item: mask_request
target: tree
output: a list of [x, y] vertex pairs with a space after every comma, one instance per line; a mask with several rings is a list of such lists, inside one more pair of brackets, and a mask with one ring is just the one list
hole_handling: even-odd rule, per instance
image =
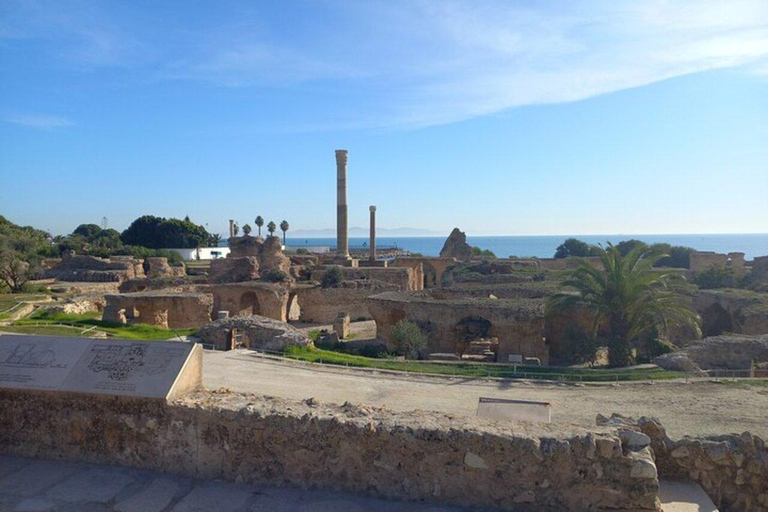
[[[632, 239], [628, 240], [619, 242], [616, 246], [622, 256], [625, 256], [634, 249], [638, 247], [643, 247], [647, 249], [648, 245], [641, 241], [636, 239]], [[658, 252], [667, 252], [665, 251], [661, 250]]]
[[163, 248], [193, 248], [203, 246], [208, 242], [210, 234], [204, 228], [189, 221], [172, 218], [165, 218], [146, 215], [135, 220], [121, 235], [122, 242], [129, 245], [136, 245], [154, 249]]
[[264, 224], [264, 220], [261, 216], [257, 216], [255, 220], [255, 224], [258, 228], [258, 236], [261, 237], [261, 229]]
[[252, 230], [251, 226], [247, 224], [245, 224], [242, 229], [245, 236], [249, 236]]
[[274, 236], [274, 233], [277, 228], [276, 224], [272, 221], [270, 221], [267, 225], [267, 229], [270, 234], [270, 236]]
[[286, 233], [289, 229], [289, 223], [285, 220], [283, 220], [280, 224], [280, 228], [283, 233], [283, 245], [285, 245], [286, 241]]
[[38, 253], [40, 246], [40, 240], [34, 236], [21, 232], [12, 237], [0, 237], [0, 281], [14, 293], [22, 292], [26, 283], [37, 273], [41, 270], [40, 264], [42, 259]]
[[96, 224], [80, 224], [73, 232], [73, 234], [82, 236], [86, 241], [90, 242], [103, 230], [100, 226]]
[[426, 348], [428, 340], [419, 327], [414, 323], [404, 319], [395, 323], [391, 330], [390, 337], [397, 352], [403, 355], [407, 358], [416, 359], [420, 351]]
[[211, 234], [209, 237], [209, 247], [219, 247], [220, 244], [222, 240], [222, 236], [219, 234]]
[[573, 256], [574, 257], [586, 257], [595, 255], [595, 247], [575, 238], [568, 238], [561, 245], [557, 247], [554, 257], [559, 259]]
[[596, 337], [599, 327], [606, 326], [609, 331], [609, 358], [611, 366], [626, 366], [632, 363], [631, 344], [655, 330], [663, 336], [667, 335], [671, 327], [678, 325], [689, 327], [700, 337], [699, 317], [691, 306], [690, 298], [681, 293], [684, 281], [679, 272], [652, 270], [653, 265], [664, 256], [640, 245], [623, 257], [616, 246], [608, 243], [607, 248], [597, 247], [596, 252], [602, 263], [603, 269], [597, 269], [582, 261], [577, 268], [567, 272], [563, 284], [565, 289], [551, 297], [547, 305], [547, 314], [555, 313], [577, 305], [583, 306], [594, 315], [592, 336]]

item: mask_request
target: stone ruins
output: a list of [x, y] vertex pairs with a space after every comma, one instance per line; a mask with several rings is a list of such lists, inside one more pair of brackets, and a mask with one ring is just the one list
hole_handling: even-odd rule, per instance
[[[347, 404], [339, 406], [202, 389], [201, 346], [186, 342], [136, 342], [113, 340], [25, 340], [0, 337], [0, 453], [127, 465], [203, 478], [347, 490], [386, 498], [521, 510], [659, 510], [659, 478], [684, 476], [698, 483], [723, 510], [768, 510], [768, 452], [763, 441], [750, 433], [670, 440], [660, 422], [649, 418], [599, 417], [597, 426], [588, 429], [567, 425], [461, 418], [422, 411], [407, 413]], [[70, 291], [65, 302], [52, 305], [55, 311], [75, 313], [99, 311], [103, 320], [117, 324], [147, 324], [166, 329], [199, 329], [195, 338], [211, 350], [243, 349], [295, 353], [322, 342], [394, 351], [393, 328], [404, 319], [416, 325], [427, 341], [418, 353], [419, 359], [535, 365], [570, 364], [569, 340], [573, 330], [590, 331], [594, 319], [582, 308], [554, 315], [546, 311], [547, 298], [560, 289], [561, 271], [585, 262], [599, 269], [598, 258], [478, 258], [459, 227], [452, 230], [437, 258], [402, 254], [386, 258], [376, 240], [377, 206], [368, 206], [370, 233], [365, 253], [348, 245], [348, 151], [335, 151], [337, 187], [337, 246], [331, 254], [294, 254], [285, 251], [279, 237], [252, 236], [229, 220], [229, 255], [202, 265], [174, 267], [164, 258], [96, 257], [71, 255], [47, 262], [43, 277]], [[768, 319], [768, 257], [747, 261], [742, 253], [723, 254], [694, 252], [681, 274], [691, 279], [713, 267], [731, 268], [750, 289], [691, 290], [693, 305], [702, 318], [704, 340], [681, 330], [672, 337], [681, 350], [654, 359], [659, 366], [698, 376], [710, 370], [766, 371]], [[245, 356], [242, 351], [225, 355], [228, 361]], [[370, 338], [354, 340], [366, 329]]]

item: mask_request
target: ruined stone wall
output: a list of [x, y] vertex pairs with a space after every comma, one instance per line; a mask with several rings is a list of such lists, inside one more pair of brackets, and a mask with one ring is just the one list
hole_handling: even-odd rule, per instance
[[148, 292], [139, 292], [135, 293], [105, 295], [106, 304], [103, 313], [103, 321], [119, 323], [140, 323], [154, 325], [163, 328], [194, 328], [201, 327], [211, 321], [211, 313], [214, 300], [212, 294], [195, 293], [175, 294]]
[[743, 272], [745, 269], [745, 254], [740, 252], [733, 252], [725, 254], [713, 252], [704, 252], [694, 251], [690, 253], [689, 271], [701, 271], [706, 270], [714, 266], [720, 267], [724, 267], [728, 266], [732, 268], [737, 272]]
[[373, 318], [370, 313], [365, 299], [370, 296], [387, 291], [397, 290], [396, 285], [370, 281], [344, 281], [337, 287], [324, 288], [320, 287], [302, 288], [297, 291], [297, 298], [300, 311], [300, 318], [301, 322], [320, 323], [333, 323], [339, 313], [343, 312], [348, 314], [352, 321], [369, 320]]
[[181, 277], [186, 275], [186, 270], [183, 265], [176, 267], [169, 265], [167, 258], [163, 257], [148, 257], [146, 261], [148, 269], [147, 277], [151, 278], [166, 277], [172, 278], [173, 277]]
[[400, 320], [406, 319], [417, 324], [428, 339], [427, 353], [455, 353], [462, 336], [461, 322], [488, 322], [487, 332], [478, 334], [478, 337], [496, 337], [499, 342], [497, 361], [506, 362], [510, 354], [521, 354], [525, 357], [537, 357], [546, 365], [550, 359], [549, 348], [544, 338], [544, 303], [542, 299], [503, 299], [441, 298], [441, 294], [448, 293], [444, 290], [431, 293], [425, 291], [406, 293], [392, 292], [368, 297], [366, 304], [377, 325], [377, 337], [392, 350], [391, 329]]
[[281, 321], [287, 321], [288, 312], [289, 292], [285, 286], [275, 284], [259, 282], [245, 282], [243, 283], [235, 283], [212, 285], [205, 285], [197, 287], [199, 291], [213, 294], [213, 317], [217, 315], [218, 311], [228, 311], [230, 316], [247, 315], [254, 314]]
[[[0, 390], [0, 453], [18, 456], [60, 459], [137, 467], [206, 479], [224, 479], [251, 484], [285, 485], [340, 490], [392, 499], [433, 501], [476, 507], [498, 507], [512, 510], [541, 511], [612, 509], [658, 510], [658, 482], [655, 466], [646, 452], [626, 449], [614, 429], [511, 423], [502, 424], [480, 419], [458, 419], [435, 413], [401, 413], [352, 405], [336, 406], [229, 393], [202, 393], [164, 405], [158, 402]], [[62, 428], [62, 417], [66, 417], [67, 428]]]
[[[405, 267], [396, 268], [392, 267], [340, 267], [342, 275], [345, 280], [369, 280], [394, 285], [395, 289], [404, 291], [416, 289], [417, 283], [413, 270]], [[312, 270], [310, 279], [313, 281], [321, 282], [325, 269]]]
[[768, 295], [744, 290], [699, 290], [693, 298], [693, 307], [702, 318], [702, 331], [704, 336], [716, 336], [724, 333], [745, 334], [755, 335], [768, 333]]
[[106, 259], [84, 255], [76, 255], [63, 258], [59, 264], [45, 270], [44, 277], [56, 279], [61, 281], [78, 282], [120, 282], [124, 280], [144, 277], [143, 262], [128, 256], [115, 256], [110, 259]]

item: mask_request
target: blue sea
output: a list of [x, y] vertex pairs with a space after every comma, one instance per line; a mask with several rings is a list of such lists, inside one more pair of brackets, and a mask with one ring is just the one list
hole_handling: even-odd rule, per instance
[[[548, 258], [553, 256], [557, 247], [567, 238], [572, 236], [591, 244], [610, 242], [617, 243], [623, 240], [638, 239], [650, 244], [661, 243], [691, 247], [700, 251], [713, 251], [721, 253], [736, 252], [744, 252], [747, 259], [768, 255], [768, 233], [764, 234], [721, 234], [679, 235], [568, 235], [544, 236], [468, 236], [467, 241], [471, 245], [490, 250], [499, 257], [507, 257], [511, 256]], [[446, 237], [379, 237], [376, 244], [380, 247], [397, 247], [428, 256], [438, 256]], [[292, 238], [288, 236], [287, 245], [294, 247], [305, 245], [324, 245], [336, 247], [336, 238]], [[368, 238], [350, 237], [350, 247], [362, 247], [368, 242]]]

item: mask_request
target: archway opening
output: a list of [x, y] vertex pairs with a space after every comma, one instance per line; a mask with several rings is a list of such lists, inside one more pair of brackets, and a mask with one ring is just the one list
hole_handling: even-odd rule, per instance
[[468, 358], [489, 361], [495, 361], [498, 348], [498, 338], [491, 336], [492, 323], [486, 319], [475, 315], [466, 317], [459, 321], [454, 328], [455, 334], [455, 351], [459, 358]]
[[716, 336], [728, 332], [734, 332], [734, 326], [732, 316], [721, 305], [716, 303], [705, 309], [702, 315], [702, 333], [705, 337], [710, 336]]
[[258, 315], [262, 313], [261, 312], [259, 301], [256, 293], [250, 291], [243, 294], [240, 299], [239, 310], [239, 315], [242, 316]]
[[301, 310], [298, 298], [298, 294], [294, 293], [289, 295], [287, 310], [287, 321], [299, 321], [301, 314]]
[[424, 289], [431, 288], [436, 288], [438, 284], [437, 281], [437, 273], [434, 267], [429, 263], [423, 261]]

